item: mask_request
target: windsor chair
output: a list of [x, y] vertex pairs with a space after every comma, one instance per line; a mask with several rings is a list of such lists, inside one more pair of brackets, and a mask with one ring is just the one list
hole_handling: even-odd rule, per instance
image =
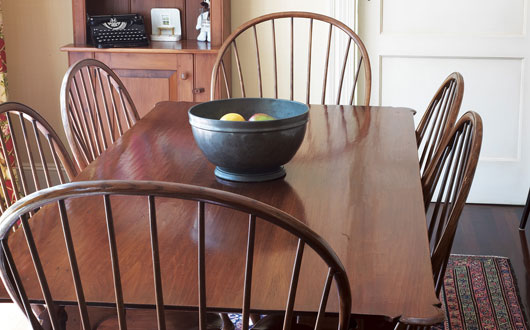
[[[2, 213], [10, 206], [21, 198], [35, 191], [71, 181], [77, 175], [78, 171], [74, 165], [65, 147], [51, 126], [38, 112], [23, 104], [15, 102], [0, 103], [0, 152], [1, 156], [0, 185], [1, 189], [0, 212]], [[33, 309], [43, 323], [47, 322], [45, 310], [42, 305], [33, 305]]]
[[[94, 231], [96, 227], [105, 228], [101, 233], [108, 241], [107, 263], [103, 260], [98, 261], [98, 282], [105, 278], [103, 267], [111, 272], [114, 291], [112, 306], [116, 309], [120, 329], [126, 329], [127, 323], [125, 312], [127, 307], [156, 309], [158, 329], [166, 329], [166, 310], [179, 308], [163, 304], [166, 292], [176, 288], [165, 287], [164, 260], [168, 253], [175, 257], [179, 245], [174, 245], [175, 251], [159, 250], [159, 234], [157, 230], [160, 224], [170, 222], [175, 226], [190, 225], [186, 235], [192, 235], [197, 253], [196, 258], [187, 255], [180, 261], [192, 260], [197, 270], [197, 307], [186, 306], [199, 312], [194, 314], [201, 330], [206, 329], [206, 310], [213, 308], [207, 304], [209, 294], [215, 294], [215, 290], [206, 288], [206, 250], [216, 243], [209, 240], [215, 237], [216, 229], [227, 221], [240, 223], [240, 229], [247, 234], [245, 253], [246, 260], [242, 275], [242, 290], [234, 290], [234, 299], [242, 299], [243, 330], [248, 330], [252, 299], [252, 287], [261, 283], [253, 283], [254, 247], [259, 248], [264, 243], [255, 239], [257, 230], [265, 223], [282, 229], [293, 238], [293, 244], [285, 246], [292, 248], [293, 256], [291, 282], [285, 295], [287, 299], [284, 315], [283, 329], [290, 329], [295, 315], [294, 307], [303, 255], [312, 254], [306, 247], [310, 248], [326, 267], [327, 275], [323, 280], [322, 291], [315, 328], [319, 329], [326, 307], [333, 280], [337, 290], [339, 302], [339, 329], [347, 329], [351, 311], [351, 295], [349, 281], [342, 263], [326, 241], [297, 219], [278, 209], [253, 199], [227, 192], [191, 185], [150, 181], [87, 181], [61, 185], [34, 193], [21, 200], [6, 211], [0, 219], [0, 240], [5, 257], [0, 264], [0, 274], [12, 299], [19, 303], [34, 329], [41, 329], [31, 312], [27, 290], [31, 279], [37, 281], [54, 329], [59, 327], [55, 306], [61, 291], [68, 286], [74, 292], [83, 330], [92, 328], [86, 307], [95, 303], [89, 300], [84, 288], [90, 286], [83, 274], [83, 263], [79, 260], [86, 260], [87, 248], [91, 257], [95, 254], [94, 240], [88, 246], [78, 243], [81, 239], [80, 232]], [[55, 254], [62, 253], [62, 262], [69, 265], [69, 281], [63, 281], [59, 287], [52, 282], [56, 275], [46, 261], [46, 255], [39, 252], [39, 246], [44, 243], [39, 231], [28, 219], [30, 212], [41, 207], [40, 213], [46, 215], [56, 223], [64, 238], [63, 242], [47, 243], [58, 245]], [[150, 247], [148, 264], [141, 262], [138, 253], [143, 253], [137, 242], [131, 247], [125, 248], [125, 234], [127, 230], [120, 213], [129, 207], [130, 203], [145, 203], [144, 220], [147, 231], [144, 236]], [[138, 258], [145, 276], [152, 274], [153, 287], [152, 292], [153, 306], [139, 306], [129, 302], [135, 298], [127, 294], [127, 288], [123, 283], [140, 274], [130, 274], [121, 268], [123, 260]], [[20, 263], [14, 254], [18, 246], [26, 244], [33, 261], [32, 265]], [[73, 214], [85, 210], [88, 202], [91, 206], [89, 211], [92, 221], [89, 228], [75, 221]], [[196, 203], [196, 213], [179, 212], [179, 203]], [[16, 236], [9, 230], [21, 219], [24, 236]], [[127, 233], [135, 242], [142, 233]], [[231, 216], [217, 216], [221, 211], [230, 212]], [[217, 262], [218, 267], [230, 267], [230, 265]], [[276, 255], [272, 253], [267, 256], [273, 261]], [[186, 273], [193, 273], [190, 268], [183, 268]], [[35, 274], [28, 274], [30, 269], [34, 269]], [[139, 218], [133, 221], [143, 221]]]
[[[436, 293], [439, 297], [443, 285], [443, 281], [448, 260], [460, 217], [471, 187], [479, 156], [482, 142], [482, 119], [476, 112], [469, 111], [463, 115], [449, 133], [444, 138], [439, 148], [433, 157], [432, 162], [422, 178], [425, 208], [428, 222], [428, 233], [431, 249], [431, 259]], [[430, 327], [422, 327], [406, 325], [398, 323], [395, 329], [430, 329]]]
[[0, 131], [0, 143], [3, 169], [0, 176], [0, 183], [3, 199], [0, 205], [0, 211], [4, 212], [6, 208], [19, 199], [35, 191], [71, 181], [78, 173], [65, 147], [49, 123], [36, 111], [23, 104], [12, 102], [0, 103], [0, 117], [2, 129]]
[[139, 115], [130, 95], [119, 77], [107, 66], [103, 63], [94, 59], [83, 59], [72, 65], [65, 74], [61, 88], [60, 96], [62, 120], [68, 141], [78, 167], [82, 170], [112, 144], [120, 136], [140, 119]]
[[426, 110], [416, 130], [418, 149], [420, 160], [420, 172], [423, 174], [430, 164], [434, 155], [442, 140], [445, 134], [449, 132], [456, 122], [462, 101], [464, 90], [464, 81], [462, 76], [459, 72], [454, 72], [447, 77], [437, 91]]
[[428, 234], [432, 249], [431, 254], [436, 293], [438, 296], [443, 285], [443, 279], [447, 262], [450, 254], [459, 219], [469, 193], [479, 158], [482, 141], [482, 119], [478, 113], [470, 111], [461, 117], [455, 126], [446, 137], [435, 155], [431, 164], [422, 179], [425, 206], [428, 224]]
[[[321, 14], [302, 12], [279, 12], [262, 16], [251, 20], [238, 27], [225, 41], [220, 49], [212, 70], [211, 100], [221, 97], [216, 86], [223, 86], [227, 97], [231, 98], [229, 76], [228, 72], [231, 65], [229, 53], [233, 50], [239, 81], [240, 97], [248, 97], [252, 94], [261, 97], [282, 98], [315, 104], [354, 104], [359, 77], [364, 75], [363, 96], [359, 96], [360, 104], [369, 105], [371, 88], [371, 69], [367, 50], [358, 35], [350, 27], [335, 19]], [[303, 76], [294, 73], [305, 71], [305, 80], [299, 82], [303, 88], [298, 91], [294, 76]], [[344, 55], [333, 53], [334, 45], [346, 44]], [[339, 77], [330, 77], [330, 66], [334, 63], [334, 67], [340, 67]], [[285, 29], [289, 31], [289, 36], [278, 34], [276, 30], [282, 23], [286, 23]], [[255, 57], [255, 65], [242, 62]], [[240, 53], [249, 49], [255, 51], [254, 55]], [[289, 49], [289, 56], [282, 56], [283, 49]], [[336, 87], [336, 94], [331, 96], [332, 84]], [[290, 91], [288, 95], [281, 95], [282, 90]], [[283, 63], [282, 58], [288, 59], [289, 63]], [[254, 80], [253, 84], [249, 84], [250, 77]], [[237, 49], [239, 43], [245, 47]], [[288, 75], [284, 80], [281, 73]], [[313, 89], [315, 97], [310, 97]], [[346, 75], [352, 78], [345, 80]], [[243, 71], [243, 66], [248, 69]], [[251, 71], [251, 67], [257, 68]], [[322, 83], [316, 83], [317, 79]]]

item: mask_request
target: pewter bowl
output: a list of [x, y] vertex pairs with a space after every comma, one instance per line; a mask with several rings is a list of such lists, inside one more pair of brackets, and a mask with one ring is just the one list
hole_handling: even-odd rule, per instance
[[[271, 180], [283, 177], [286, 173], [282, 165], [290, 161], [297, 151], [303, 140], [308, 119], [308, 106], [299, 102], [284, 100], [260, 98], [242, 98], [211, 101], [193, 106], [189, 111], [189, 119], [195, 140], [197, 144], [208, 160], [216, 166], [215, 175], [225, 180], [245, 182], [258, 182]], [[246, 119], [257, 113], [265, 113], [277, 119], [268, 121], [223, 121], [219, 120], [223, 115], [231, 112], [240, 114]]]

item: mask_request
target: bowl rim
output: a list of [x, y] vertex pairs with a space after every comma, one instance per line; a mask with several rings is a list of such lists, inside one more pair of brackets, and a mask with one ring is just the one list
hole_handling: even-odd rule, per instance
[[[205, 130], [220, 132], [227, 132], [232, 133], [236, 132], [245, 133], [257, 133], [284, 130], [304, 125], [307, 123], [309, 114], [309, 107], [307, 104], [296, 101], [284, 99], [266, 98], [232, 98], [230, 99], [224, 99], [202, 102], [191, 107], [188, 111], [190, 125], [194, 128]], [[222, 121], [218, 119], [204, 118], [193, 114], [193, 110], [201, 107], [206, 104], [230, 102], [235, 100], [244, 101], [253, 101], [260, 100], [275, 101], [298, 104], [305, 108], [304, 112], [296, 116], [266, 121]]]

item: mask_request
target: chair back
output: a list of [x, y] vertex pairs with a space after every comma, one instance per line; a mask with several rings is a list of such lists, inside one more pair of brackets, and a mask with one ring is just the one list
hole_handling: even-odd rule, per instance
[[[241, 229], [247, 233], [245, 267], [238, 273], [243, 275], [243, 290], [233, 290], [235, 295], [243, 293], [242, 305], [243, 329], [248, 330], [251, 310], [256, 222], [258, 218], [285, 230], [298, 241], [292, 269], [291, 283], [288, 290], [283, 329], [290, 329], [304, 249], [309, 246], [324, 262], [328, 271], [323, 286], [319, 310], [315, 329], [319, 329], [326, 307], [333, 279], [336, 285], [339, 301], [339, 329], [348, 329], [351, 306], [351, 293], [348, 279], [342, 263], [326, 241], [298, 220], [278, 209], [255, 200], [235, 194], [202, 187], [175, 183], [144, 181], [92, 181], [71, 183], [40, 191], [18, 201], [0, 217], [0, 240], [4, 258], [0, 264], [1, 276], [12, 299], [19, 302], [35, 329], [40, 327], [34, 318], [25, 288], [30, 277], [28, 273], [20, 274], [17, 261], [13, 256], [9, 240], [11, 228], [20, 218], [24, 234], [17, 237], [17, 241], [28, 245], [42, 294], [55, 330], [58, 324], [53, 296], [43, 268], [45, 263], [40, 259], [38, 245], [40, 231], [34, 230], [33, 218], [28, 222], [28, 213], [38, 208], [42, 208], [38, 213], [55, 211], [58, 215], [46, 218], [57, 222], [57, 226], [62, 228], [66, 250], [64, 254], [65, 265], [67, 259], [71, 274], [83, 329], [92, 329], [87, 310], [87, 302], [80, 271], [81, 266], [76, 259], [75, 239], [80, 237], [73, 229], [77, 226], [71, 213], [73, 204], [86, 205], [86, 201], [101, 196], [97, 200], [104, 212], [99, 218], [91, 207], [90, 227], [99, 226], [105, 227], [108, 238], [110, 261], [107, 267], [112, 268], [115, 303], [120, 329], [126, 329], [125, 307], [129, 302], [124, 299], [122, 279], [130, 275], [120, 271], [120, 261], [134, 259], [139, 248], [118, 249], [123, 241], [123, 225], [113, 219], [119, 219], [120, 209], [116, 201], [125, 198], [119, 205], [123, 206], [135, 198], [145, 199], [146, 216], [145, 223], [150, 233], [151, 265], [141, 264], [142, 270], [153, 269], [144, 275], [153, 274], [155, 305], [143, 308], [156, 308], [159, 329], [165, 329], [165, 317], [164, 290], [161, 269], [165, 269], [160, 256], [165, 251], [160, 249], [158, 227], [161, 222], [174, 224], [190, 220], [190, 232], [197, 247], [197, 267], [187, 268], [186, 272], [192, 273], [192, 269], [198, 269], [197, 284], [199, 329], [206, 330], [207, 291], [205, 254], [206, 247], [217, 243], [205, 239], [205, 231], [211, 237], [207, 224], [213, 225], [217, 221], [231, 221], [232, 217], [218, 217], [206, 219], [206, 214], [217, 214], [218, 209], [211, 210], [209, 205], [246, 213], [248, 217], [237, 217], [242, 223]], [[191, 219], [186, 220], [177, 212], [169, 217], [167, 212], [159, 212], [161, 207], [170, 207], [173, 211], [173, 203], [184, 203], [192, 207], [189, 201], [196, 202], [196, 210]], [[221, 267], [234, 267], [219, 260], [215, 271], [219, 272]], [[271, 252], [267, 257], [272, 263], [277, 255]], [[176, 244], [172, 254], [179, 250]], [[194, 256], [185, 256], [193, 261]], [[67, 285], [64, 281], [61, 288]]]
[[[212, 71], [211, 90], [211, 99], [226, 97], [232, 98], [229, 86], [231, 62], [230, 49], [233, 50], [240, 85], [233, 88], [240, 90], [240, 97], [269, 97], [296, 100], [307, 103], [334, 104], [354, 104], [359, 77], [364, 75], [364, 84], [357, 103], [369, 106], [371, 89], [371, 69], [367, 51], [359, 36], [345, 24], [328, 16], [305, 12], [279, 12], [262, 16], [251, 20], [238, 27], [225, 41], [220, 49]], [[345, 46], [345, 54], [337, 54], [330, 52], [339, 45]], [[329, 74], [330, 66], [341, 70], [337, 77], [333, 77]], [[289, 33], [285, 35], [276, 31], [281, 25]], [[244, 53], [240, 54], [240, 50], [246, 51], [251, 48], [255, 55]], [[289, 49], [289, 56], [281, 56], [283, 49]], [[249, 46], [238, 50], [238, 44]], [[250, 77], [255, 77], [254, 81], [249, 82]], [[295, 85], [304, 87], [296, 90]], [[295, 83], [295, 77], [302, 77]], [[332, 88], [337, 92], [332, 95]]]
[[39, 113], [25, 105], [14, 102], [0, 103], [0, 160], [1, 164], [0, 181], [2, 199], [0, 203], [0, 211], [4, 212], [6, 208], [22, 197], [41, 189], [68, 182], [77, 175], [77, 171], [65, 147], [52, 127]]
[[455, 126], [451, 129], [450, 134], [446, 135], [434, 157], [432, 162], [422, 179], [425, 206], [428, 222], [428, 234], [431, 247], [431, 257], [436, 290], [438, 295], [443, 285], [444, 275], [460, 216], [469, 193], [478, 161], [482, 142], [482, 121], [480, 115], [471, 111], [463, 115]]
[[94, 160], [127, 130], [139, 120], [138, 112], [128, 92], [119, 77], [107, 66], [102, 62], [92, 59], [84, 59], [72, 65], [66, 73], [63, 79], [60, 96], [62, 118], [67, 138], [76, 162], [81, 170]]
[[416, 134], [420, 161], [420, 172], [423, 174], [431, 162], [433, 157], [445, 134], [449, 133], [456, 122], [461, 105], [464, 91], [464, 81], [462, 76], [459, 72], [454, 72], [448, 76], [439, 88], [426, 110], [416, 130]]

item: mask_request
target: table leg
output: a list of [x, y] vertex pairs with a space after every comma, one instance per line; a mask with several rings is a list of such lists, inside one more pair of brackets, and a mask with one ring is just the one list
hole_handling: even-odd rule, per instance
[[[51, 330], [52, 328], [51, 321], [49, 317], [48, 311], [45, 305], [39, 305], [35, 304], [31, 306], [33, 311], [36, 315], [37, 319], [41, 325], [44, 330]], [[66, 329], [66, 325], [68, 316], [65, 310], [64, 306], [56, 306], [57, 315], [59, 323], [61, 329]]]
[[230, 319], [227, 313], [219, 313], [220, 316], [222, 321], [222, 329], [220, 330], [232, 330], [234, 329], [234, 325]]

